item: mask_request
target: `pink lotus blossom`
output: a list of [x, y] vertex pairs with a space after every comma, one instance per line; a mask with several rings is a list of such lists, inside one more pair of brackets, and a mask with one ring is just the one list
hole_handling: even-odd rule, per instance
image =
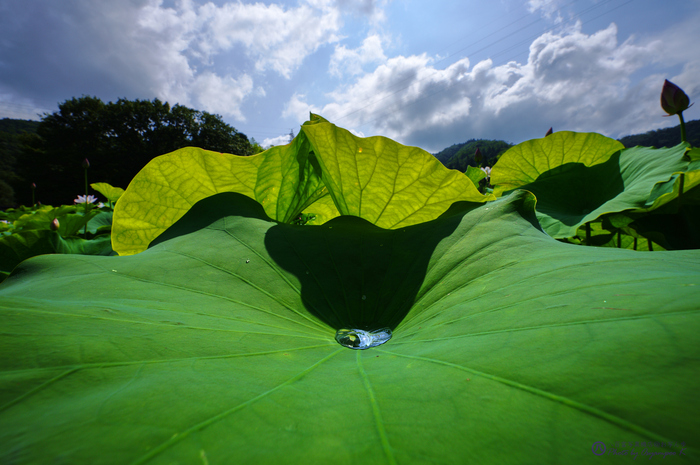
[[90, 195], [84, 196], [86, 195], [78, 195], [78, 198], [74, 200], [74, 204], [92, 203], [96, 202], [98, 200], [96, 196]]

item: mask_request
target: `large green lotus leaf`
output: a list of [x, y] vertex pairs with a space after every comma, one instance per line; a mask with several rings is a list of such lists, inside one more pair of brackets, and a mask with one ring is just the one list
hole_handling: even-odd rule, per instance
[[[3, 328], [0, 343], [0, 448], [3, 463], [169, 464], [174, 463], [451, 463], [456, 464], [599, 463], [600, 440], [609, 454], [638, 442], [637, 451], [676, 451], [675, 463], [694, 463], [699, 459], [692, 439], [699, 435], [700, 346], [697, 342], [700, 251], [640, 253], [624, 250], [576, 246], [557, 242], [537, 229], [531, 194], [519, 191], [489, 204], [458, 203], [435, 221], [393, 230], [381, 229], [359, 218], [340, 217], [320, 226], [296, 226], [270, 221], [259, 204], [240, 194], [220, 194], [199, 203], [143, 253], [122, 257], [58, 256], [33, 258], [20, 265], [0, 289]], [[394, 337], [384, 345], [361, 352], [341, 347], [334, 340], [336, 325], [393, 326]], [[666, 447], [654, 446], [654, 441], [678, 444]]]
[[[151, 241], [182, 217], [196, 202], [221, 192], [237, 192], [256, 200], [263, 205], [265, 211], [271, 218], [288, 223], [317, 200], [328, 194], [318, 174], [318, 166], [310, 156], [306, 137], [296, 137], [289, 145], [273, 147], [257, 155], [246, 157], [209, 151], [192, 147], [185, 148], [153, 159], [134, 178], [124, 194], [120, 196], [115, 208], [112, 229], [112, 241], [114, 250], [121, 255], [135, 254], [146, 249]], [[325, 203], [318, 213], [321, 219], [326, 220], [338, 215]]]
[[371, 223], [384, 228], [398, 228], [433, 220], [446, 211], [456, 201], [483, 202], [496, 199], [490, 194], [486, 196], [480, 193], [472, 181], [460, 171], [446, 169], [436, 158], [420, 148], [402, 145], [390, 139], [379, 136], [362, 138], [323, 120], [301, 126], [301, 130], [308, 138], [321, 168], [320, 174], [334, 203], [341, 215], [351, 215], [363, 218]]
[[689, 161], [684, 155], [687, 149], [687, 143], [671, 148], [660, 149], [637, 147], [616, 152], [605, 161], [591, 166], [580, 163], [566, 163], [543, 173], [534, 181], [520, 187], [535, 194], [537, 198], [537, 214], [539, 222], [547, 233], [556, 238], [572, 238], [581, 226], [606, 214], [629, 211], [646, 212], [669, 202], [679, 194], [674, 182], [679, 175], [688, 169]]
[[495, 191], [499, 194], [534, 182], [545, 173], [550, 173], [557, 168], [568, 163], [576, 163], [589, 167], [606, 161], [616, 152], [624, 148], [624, 144], [596, 133], [580, 133], [568, 131], [562, 131], [550, 135], [544, 138], [526, 141], [508, 149], [499, 159], [491, 171], [491, 184], [495, 186]]

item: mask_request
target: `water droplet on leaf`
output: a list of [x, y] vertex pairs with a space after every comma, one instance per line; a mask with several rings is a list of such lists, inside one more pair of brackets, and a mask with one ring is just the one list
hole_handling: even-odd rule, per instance
[[247, 258], [246, 263], [249, 263], [251, 261], [248, 259]]
[[368, 331], [356, 329], [339, 329], [336, 334], [335, 338], [338, 343], [343, 346], [352, 349], [358, 349], [362, 350], [378, 346], [387, 342], [392, 336], [391, 328], [382, 328], [374, 331]]

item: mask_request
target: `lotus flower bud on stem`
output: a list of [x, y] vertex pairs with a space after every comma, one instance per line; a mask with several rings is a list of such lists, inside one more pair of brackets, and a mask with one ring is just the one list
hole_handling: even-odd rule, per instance
[[545, 136], [546, 137], [552, 134], [553, 134], [553, 129], [551, 126], [546, 133]]
[[666, 79], [662, 88], [661, 99], [661, 105], [664, 111], [670, 115], [678, 114], [687, 109], [690, 105], [689, 98], [681, 88]]
[[53, 231], [57, 231], [59, 229], [60, 225], [59, 221], [56, 217], [51, 223], [50, 225], [50, 229]]
[[90, 167], [89, 159], [85, 158], [82, 163], [83, 168], [85, 168], [86, 169]]
[[475, 162], [480, 165], [482, 160], [482, 155], [480, 149], [477, 147], [475, 151], [474, 158]]
[[681, 134], [681, 138], [682, 142], [686, 142], [685, 122], [681, 113], [692, 105], [688, 96], [682, 89], [673, 83], [667, 80], [665, 80], [662, 90], [660, 100], [662, 109], [669, 115], [678, 115], [680, 120]]

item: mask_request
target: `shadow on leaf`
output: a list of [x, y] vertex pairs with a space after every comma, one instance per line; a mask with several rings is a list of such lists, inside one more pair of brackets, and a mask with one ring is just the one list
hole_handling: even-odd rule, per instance
[[265, 233], [264, 244], [267, 253], [280, 267], [294, 275], [301, 284], [301, 297], [304, 305], [309, 312], [333, 328], [377, 329], [383, 327], [395, 328], [409, 311], [422, 284], [433, 252], [440, 241], [452, 234], [465, 214], [481, 205], [460, 201], [437, 220], [405, 228], [392, 230], [382, 229], [358, 217], [348, 216], [339, 217], [319, 226], [298, 226], [274, 222], [264, 212], [260, 204], [243, 195], [235, 193], [221, 193], [198, 202], [177, 222], [152, 242], [150, 248], [174, 238], [195, 232], [229, 216], [257, 218], [273, 223]]

